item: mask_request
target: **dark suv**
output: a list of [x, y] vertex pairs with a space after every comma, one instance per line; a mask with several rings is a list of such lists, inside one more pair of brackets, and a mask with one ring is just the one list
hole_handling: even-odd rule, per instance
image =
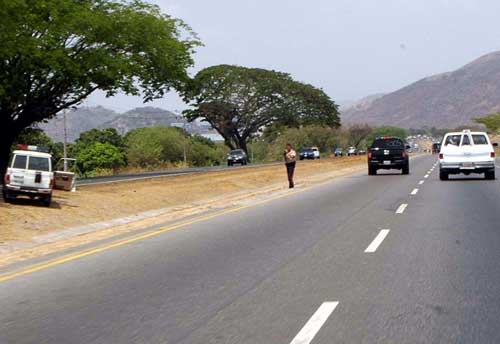
[[377, 137], [374, 141], [368, 151], [368, 174], [373, 175], [377, 174], [377, 170], [382, 169], [398, 169], [402, 170], [402, 174], [409, 175], [409, 159], [405, 143], [400, 137]]
[[235, 165], [233, 164], [238, 163], [242, 165], [247, 165], [248, 161], [248, 158], [244, 150], [240, 149], [235, 149], [237, 150], [233, 150], [228, 154], [227, 159], [227, 165], [230, 166]]

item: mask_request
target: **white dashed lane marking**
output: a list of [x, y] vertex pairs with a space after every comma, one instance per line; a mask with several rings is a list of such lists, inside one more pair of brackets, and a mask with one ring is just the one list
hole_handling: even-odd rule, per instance
[[396, 214], [403, 214], [406, 209], [408, 205], [409, 204], [401, 204], [397, 210], [396, 209]]
[[338, 306], [339, 302], [324, 302], [318, 309], [295, 337], [290, 344], [309, 344], [313, 339], [327, 320], [331, 314], [335, 309]]
[[422, 181], [419, 181], [419, 185], [423, 185], [425, 181], [424, 180], [420, 180]]
[[382, 229], [372, 242], [365, 250], [364, 252], [367, 253], [374, 253], [383, 241], [390, 231], [389, 229]]
[[411, 193], [411, 195], [416, 195], [418, 193], [419, 189], [417, 188], [413, 189], [413, 191]]

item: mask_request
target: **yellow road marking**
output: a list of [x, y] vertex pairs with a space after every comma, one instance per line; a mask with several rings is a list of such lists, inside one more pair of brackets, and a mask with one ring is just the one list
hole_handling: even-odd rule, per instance
[[261, 205], [279, 199], [304, 192], [316, 187], [318, 187], [335, 181], [333, 179], [307, 187], [260, 201], [249, 205], [241, 206], [222, 211], [211, 215], [204, 216], [188, 221], [166, 227], [130, 238], [118, 241], [96, 248], [74, 254], [72, 254], [43, 263], [26, 268], [19, 271], [6, 274], [0, 276], [0, 283], [22, 276], [43, 270], [55, 266], [82, 258], [132, 243], [159, 235], [163, 233], [183, 227], [202, 222], [218, 217], [243, 210], [249, 208]]

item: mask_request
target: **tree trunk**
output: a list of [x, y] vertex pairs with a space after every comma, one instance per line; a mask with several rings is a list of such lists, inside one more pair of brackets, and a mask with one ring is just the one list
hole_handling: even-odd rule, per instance
[[23, 129], [18, 130], [9, 124], [3, 124], [0, 128], [0, 177], [1, 181], [0, 184], [3, 185], [4, 183], [4, 179], [5, 173], [7, 169], [11, 151], [11, 147], [14, 142], [16, 138]]
[[240, 149], [244, 150], [247, 156], [248, 161], [250, 162], [250, 158], [248, 150], [247, 142], [246, 139], [242, 138], [241, 137], [238, 141], [238, 145]]

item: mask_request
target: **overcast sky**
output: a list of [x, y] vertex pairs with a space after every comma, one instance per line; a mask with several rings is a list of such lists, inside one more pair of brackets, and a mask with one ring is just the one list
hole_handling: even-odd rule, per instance
[[[357, 99], [376, 93], [393, 91], [419, 79], [434, 74], [453, 70], [487, 53], [500, 50], [499, 0], [245, 0], [150, 0], [158, 5], [167, 13], [184, 20], [197, 32], [205, 46], [198, 49], [194, 58], [196, 64], [193, 73], [205, 67], [218, 64], [233, 64], [271, 69], [288, 72], [296, 79], [322, 88], [337, 102]], [[103, 105], [120, 112], [143, 105], [140, 98], [121, 95], [107, 99], [100, 94], [95, 94], [86, 105]], [[174, 94], [155, 102], [151, 105], [173, 110], [185, 108], [183, 104]]]

